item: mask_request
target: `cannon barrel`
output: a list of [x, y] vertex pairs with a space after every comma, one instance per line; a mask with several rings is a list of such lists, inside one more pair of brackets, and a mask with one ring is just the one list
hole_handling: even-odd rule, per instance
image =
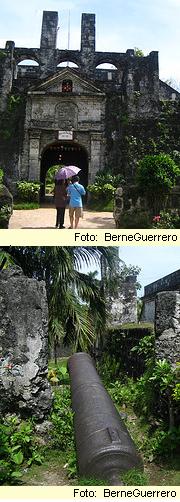
[[135, 446], [122, 420], [103, 384], [97, 372], [93, 361], [88, 354], [81, 352], [72, 355], [68, 361], [68, 367], [70, 375], [72, 404], [72, 408], [74, 413], [74, 420], [75, 436], [79, 474], [86, 476], [94, 476], [101, 479], [107, 480], [113, 485], [120, 485], [120, 474], [132, 468], [142, 468], [142, 461], [136, 450]]

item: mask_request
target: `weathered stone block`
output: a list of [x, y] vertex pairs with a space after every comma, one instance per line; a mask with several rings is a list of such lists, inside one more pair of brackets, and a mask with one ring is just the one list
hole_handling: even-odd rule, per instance
[[157, 338], [155, 346], [156, 348], [156, 359], [167, 359], [174, 366], [180, 359], [180, 292], [174, 291], [168, 291], [166, 292], [162, 292], [157, 294], [156, 298], [155, 309], [155, 331]]
[[0, 412], [14, 412], [19, 413], [23, 416], [34, 416], [39, 419], [43, 419], [50, 409], [52, 399], [50, 386], [47, 380], [48, 348], [48, 311], [45, 285], [43, 281], [39, 282], [35, 279], [29, 278], [25, 276], [19, 267], [13, 267], [0, 272], [0, 382]]

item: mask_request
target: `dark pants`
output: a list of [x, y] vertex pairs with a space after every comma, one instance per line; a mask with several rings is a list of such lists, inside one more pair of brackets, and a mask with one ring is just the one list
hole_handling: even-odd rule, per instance
[[64, 224], [65, 208], [55, 208], [57, 209], [56, 222], [56, 227], [62, 228]]

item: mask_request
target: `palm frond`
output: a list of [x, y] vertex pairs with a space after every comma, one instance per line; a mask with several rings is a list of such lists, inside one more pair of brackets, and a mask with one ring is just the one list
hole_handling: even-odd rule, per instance
[[75, 350], [81, 350], [88, 351], [91, 345], [93, 345], [95, 338], [95, 334], [91, 318], [90, 318], [87, 306], [80, 303], [77, 298], [70, 289], [68, 292], [69, 300], [69, 307], [68, 316], [66, 320], [66, 334], [64, 340], [65, 344], [73, 344]]

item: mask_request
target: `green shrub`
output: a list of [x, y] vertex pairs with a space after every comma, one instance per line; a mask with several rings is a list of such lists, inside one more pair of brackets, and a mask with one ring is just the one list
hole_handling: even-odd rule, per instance
[[19, 419], [16, 415], [6, 415], [4, 419], [1, 419], [0, 424], [0, 485], [13, 484], [17, 484], [19, 479], [21, 476], [21, 467], [25, 464], [26, 466], [31, 465], [32, 462], [42, 463], [43, 458], [39, 453], [33, 437], [33, 432], [34, 426], [31, 420], [24, 421]]
[[127, 379], [126, 383], [124, 385], [120, 380], [116, 381], [109, 386], [108, 391], [112, 399], [117, 405], [122, 406], [122, 405], [129, 406], [129, 405], [133, 406], [136, 398], [136, 383], [132, 380], [134, 379]]
[[179, 379], [177, 372], [177, 368], [172, 368], [169, 362], [165, 360], [160, 360], [153, 364], [151, 363], [141, 378], [137, 380], [136, 390], [135, 408], [138, 414], [140, 409], [141, 415], [149, 419], [154, 417], [158, 420], [162, 420], [165, 428], [170, 430], [178, 424], [178, 416], [180, 412], [179, 401], [176, 397], [178, 397], [178, 390], [177, 386]]
[[133, 377], [138, 377], [144, 374], [146, 367], [147, 361], [153, 357], [154, 353], [154, 342], [153, 327], [139, 324], [134, 324], [130, 325], [125, 325], [115, 326], [108, 328], [107, 335], [104, 342], [104, 355], [101, 363], [103, 372], [108, 376], [109, 373], [111, 381], [116, 380], [118, 378], [125, 378], [126, 376]]
[[140, 229], [146, 228], [150, 228], [151, 222], [150, 214], [146, 211], [136, 208], [135, 208], [123, 212], [120, 216], [119, 219], [119, 228], [135, 228], [137, 229], [142, 228]]
[[13, 209], [16, 210], [29, 210], [38, 209], [40, 206], [38, 202], [22, 202], [20, 203], [16, 203], [13, 205]]
[[88, 192], [92, 194], [92, 198], [96, 200], [104, 200], [108, 201], [113, 200], [113, 197], [117, 187], [124, 182], [124, 178], [120, 175], [114, 175], [110, 173], [104, 171], [100, 171], [96, 174], [94, 183], [88, 186], [87, 188]]
[[111, 183], [106, 183], [101, 186], [100, 186], [95, 183], [92, 185], [88, 185], [87, 190], [95, 196], [95, 197], [100, 198], [104, 197], [109, 200], [110, 199], [111, 199], [114, 194], [116, 190], [117, 189], [110, 184]]
[[132, 352], [136, 353], [135, 352], [144, 359], [145, 363], [147, 363], [153, 358], [154, 360], [155, 352], [155, 335], [153, 334], [149, 334], [140, 339], [140, 340], [138, 344], [131, 348], [131, 354]]
[[159, 458], [169, 458], [169, 456], [179, 451], [180, 445], [180, 427], [174, 427], [170, 430], [165, 430], [158, 427], [155, 432], [146, 440], [144, 445], [146, 458], [151, 462]]
[[172, 210], [167, 212], [165, 211], [160, 211], [159, 215], [153, 217], [152, 224], [152, 228], [169, 228], [171, 229], [176, 228], [180, 228], [180, 216], [177, 211], [174, 211]]
[[55, 396], [53, 406], [53, 410], [51, 416], [52, 423], [54, 427], [53, 426], [52, 436], [55, 447], [59, 447], [63, 451], [65, 451], [74, 447], [73, 419], [73, 413], [71, 408], [71, 404], [70, 389], [68, 388], [64, 388], [55, 391]]
[[102, 379], [105, 385], [108, 385], [118, 377], [120, 372], [120, 365], [119, 363], [114, 356], [110, 356], [109, 354], [105, 353], [100, 363], [97, 364], [97, 368]]
[[50, 381], [51, 385], [56, 385], [65, 384], [69, 383], [69, 374], [66, 366], [62, 365], [59, 365], [55, 368], [53, 368], [48, 371], [48, 380]]
[[40, 183], [31, 182], [27, 181], [19, 181], [21, 182], [17, 182], [16, 187], [17, 185], [17, 197], [18, 201], [21, 201], [26, 202], [24, 201], [31, 202], [37, 202], [39, 197]]
[[155, 214], [158, 214], [159, 210], [164, 210], [167, 202], [167, 196], [175, 185], [177, 179], [180, 175], [180, 168], [176, 164], [174, 160], [167, 154], [162, 153], [158, 155], [146, 155], [143, 159], [138, 162], [137, 177], [137, 182], [142, 192], [146, 195], [149, 202], [149, 205]]

